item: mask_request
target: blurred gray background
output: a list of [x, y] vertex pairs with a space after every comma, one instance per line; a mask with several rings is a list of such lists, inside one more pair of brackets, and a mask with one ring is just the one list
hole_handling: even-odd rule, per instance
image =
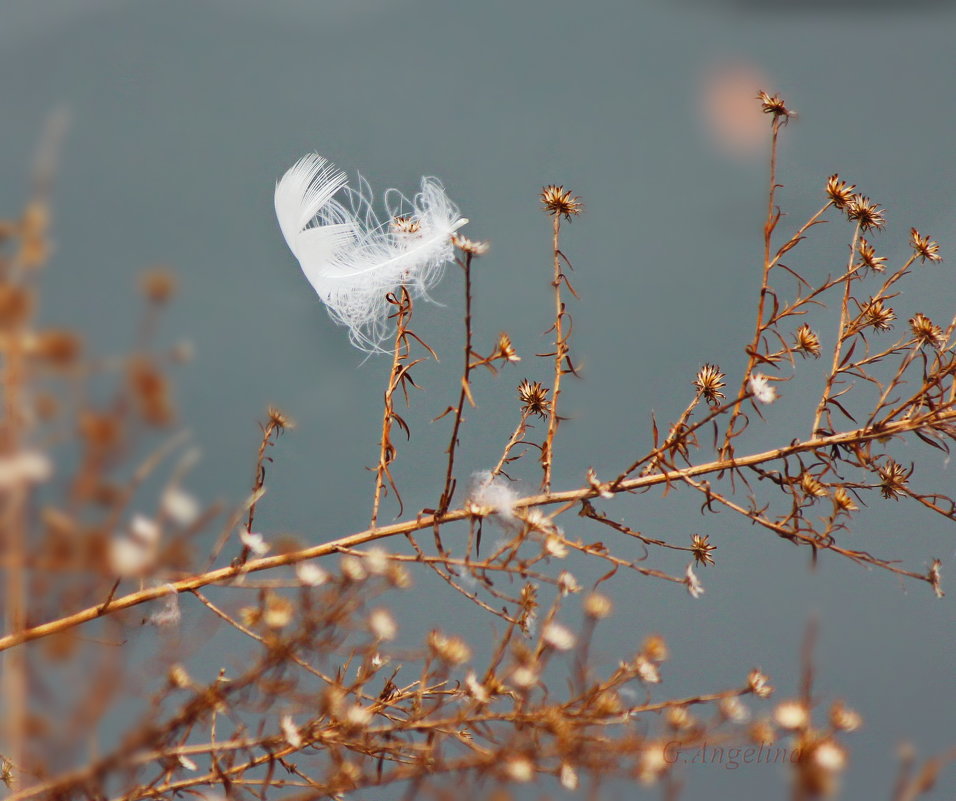
[[[953, 142], [956, 14], [951, 3], [664, 2], [364, 0], [164, 0], [6, 0], [0, 10], [0, 212], [13, 215], [27, 194], [33, 146], [51, 109], [66, 108], [71, 118], [54, 195], [56, 255], [46, 275], [45, 320], [84, 329], [95, 350], [121, 352], [135, 323], [136, 275], [157, 262], [175, 267], [183, 289], [165, 322], [164, 342], [193, 342], [196, 362], [179, 372], [178, 409], [205, 455], [188, 486], [203, 498], [239, 499], [248, 490], [262, 410], [274, 402], [300, 422], [277, 448], [259, 526], [317, 542], [366, 527], [386, 362], [362, 357], [328, 318], [283, 242], [271, 210], [274, 181], [301, 154], [316, 150], [353, 175], [359, 169], [377, 190], [393, 185], [411, 195], [423, 174], [438, 176], [471, 222], [464, 233], [493, 243], [475, 267], [477, 348], [487, 350], [499, 330], [509, 331], [525, 361], [474, 382], [478, 404], [464, 430], [460, 463], [465, 473], [492, 466], [518, 414], [513, 388], [523, 376], [548, 381], [549, 367], [532, 354], [548, 350], [550, 233], [536, 196], [545, 183], [566, 184], [585, 200], [586, 213], [564, 228], [565, 249], [575, 266], [574, 351], [584, 379], [567, 385], [555, 487], [580, 486], [587, 465], [608, 478], [649, 445], [651, 412], [665, 426], [690, 399], [695, 370], [708, 360], [739, 376], [743, 344], [752, 331], [766, 193], [766, 118], [755, 135], [745, 112], [725, 113], [760, 88], [780, 92], [801, 115], [783, 133], [779, 173], [786, 231], [822, 205], [824, 181], [836, 170], [888, 208], [889, 230], [875, 239], [892, 264], [905, 257], [911, 224], [940, 240], [946, 263], [922, 268], [899, 305], [901, 321], [917, 310], [948, 321], [956, 299]], [[675, 695], [736, 685], [759, 664], [784, 696], [797, 693], [800, 638], [811, 615], [819, 615], [818, 694], [824, 703], [841, 696], [864, 715], [865, 728], [846, 740], [852, 752], [846, 798], [889, 798], [903, 740], [929, 755], [956, 744], [953, 594], [938, 602], [926, 588], [828, 556], [812, 571], [806, 554], [726, 514], [700, 517], [698, 499], [683, 490], [662, 501], [649, 495], [608, 502], [604, 510], [648, 534], [685, 542], [697, 530], [717, 544], [717, 567], [699, 570], [707, 595], [695, 602], [680, 587], [620, 574], [611, 586], [618, 612], [598, 640], [598, 656], [611, 666], [655, 630], [673, 646], [663, 689]], [[434, 295], [444, 306], [419, 304], [415, 328], [443, 357], [415, 373], [423, 388], [408, 415], [415, 438], [401, 450], [395, 472], [410, 511], [436, 503], [449, 421], [427, 422], [454, 401], [461, 342], [460, 274], [452, 269]], [[903, 503], [875, 503], [846, 542], [923, 570], [935, 556], [948, 568], [954, 554], [953, 527]], [[687, 798], [786, 797], [778, 766], [687, 766]], [[775, 442], [808, 425], [821, 367], [810, 363], [806, 389], [788, 385], [758, 442]], [[816, 281], [840, 266], [850, 231], [836, 220], [787, 262]], [[398, 617], [412, 631], [430, 629], [438, 608], [459, 602], [426, 579]], [[930, 484], [951, 493], [954, 473], [940, 454], [909, 446]], [[487, 636], [491, 620], [457, 610], [474, 640]], [[609, 533], [573, 522], [569, 534], [610, 541]], [[951, 768], [932, 798], [952, 798], [956, 774]], [[678, 572], [684, 565], [654, 554], [648, 564]], [[573, 567], [584, 583], [604, 570], [586, 564]], [[813, 325], [829, 333], [834, 318], [822, 311]], [[638, 556], [631, 543], [614, 542], [620, 552]]]

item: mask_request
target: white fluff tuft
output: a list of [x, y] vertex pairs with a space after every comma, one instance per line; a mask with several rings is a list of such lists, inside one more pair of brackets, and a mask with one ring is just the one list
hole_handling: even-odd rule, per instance
[[473, 474], [467, 500], [481, 513], [495, 515], [501, 523], [507, 526], [516, 523], [515, 509], [520, 496], [506, 481], [501, 475], [494, 475], [491, 471], [480, 471]]
[[[444, 268], [453, 255], [451, 235], [466, 223], [435, 178], [423, 178], [420, 193], [410, 202], [392, 189], [385, 196], [388, 218], [383, 223], [372, 209], [372, 196], [367, 183], [360, 179], [360, 192], [349, 188], [346, 175], [317, 154], [306, 155], [290, 168], [278, 182], [275, 191], [275, 208], [281, 231], [306, 276], [335, 321], [348, 327], [352, 343], [366, 352], [379, 352], [387, 333], [386, 321], [392, 309], [385, 295], [404, 283], [413, 295], [427, 297], [427, 290], [441, 278]], [[391, 221], [402, 215], [418, 225], [414, 233], [397, 230]], [[333, 198], [341, 191], [347, 199], [348, 206]]]

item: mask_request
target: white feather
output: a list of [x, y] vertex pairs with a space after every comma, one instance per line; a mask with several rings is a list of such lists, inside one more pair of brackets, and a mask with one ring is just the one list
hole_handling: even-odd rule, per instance
[[[427, 290], [439, 280], [453, 253], [451, 235], [465, 223], [437, 180], [423, 177], [419, 194], [410, 202], [392, 189], [385, 196], [388, 217], [383, 223], [373, 211], [371, 193], [367, 183], [360, 179], [360, 191], [348, 188], [346, 176], [318, 154], [310, 154], [297, 161], [276, 184], [275, 207], [281, 231], [307, 278], [336, 321], [348, 327], [353, 344], [368, 352], [382, 351], [381, 344], [388, 334], [386, 322], [391, 309], [385, 295], [404, 283], [414, 295], [427, 297]], [[420, 225], [415, 234], [394, 230], [391, 221], [396, 216], [408, 216]], [[334, 198], [341, 190], [348, 202], [348, 207]]]

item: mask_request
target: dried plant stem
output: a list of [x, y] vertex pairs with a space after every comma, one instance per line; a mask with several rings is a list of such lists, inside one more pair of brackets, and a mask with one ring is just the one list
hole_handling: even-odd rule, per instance
[[466, 398], [474, 406], [474, 402], [470, 388], [470, 376], [473, 366], [472, 359], [474, 355], [473, 350], [471, 264], [473, 255], [465, 252], [465, 262], [459, 262], [464, 270], [465, 293], [465, 330], [464, 363], [459, 396], [454, 412], [454, 420], [449, 445], [446, 451], [448, 459], [443, 490], [438, 506], [438, 516], [443, 515], [449, 508], [456, 486], [454, 475], [454, 463]]
[[568, 347], [563, 329], [564, 309], [561, 293], [561, 285], [564, 279], [561, 267], [560, 232], [561, 214], [553, 213], [553, 277], [552, 281], [555, 317], [553, 329], [555, 336], [554, 373], [551, 402], [548, 411], [548, 427], [546, 437], [541, 449], [540, 459], [543, 470], [541, 488], [543, 492], [550, 492], [553, 463], [554, 441], [560, 420], [558, 409], [561, 387], [561, 378], [564, 372], [564, 365], [568, 352]]
[[[307, 548], [249, 561], [244, 565], [233, 565], [186, 577], [161, 586], [148, 588], [116, 598], [107, 606], [100, 604], [60, 618], [0, 637], [0, 651], [70, 629], [113, 612], [134, 607], [163, 597], [171, 591], [185, 592], [213, 584], [228, 583], [246, 574], [272, 569], [335, 553], [342, 549], [360, 546], [376, 540], [401, 535], [472, 517], [470, 510], [462, 508], [448, 511], [442, 516], [424, 515], [411, 520], [357, 533]], [[928, 410], [921, 414], [889, 422], [880, 429], [860, 428], [792, 443], [786, 446], [733, 459], [721, 459], [662, 473], [630, 479], [610, 487], [610, 491], [617, 493], [644, 489], [660, 485], [670, 485], [700, 476], [721, 473], [728, 470], [754, 466], [799, 454], [858, 444], [904, 434], [928, 425], [956, 423], [956, 409], [943, 412]], [[599, 496], [600, 490], [588, 486], [565, 491], [546, 493], [519, 499], [516, 509], [587, 500]], [[889, 569], [893, 565], [863, 552], [836, 548], [830, 544], [817, 543], [818, 547], [834, 550], [859, 562]], [[895, 572], [929, 582], [928, 576], [903, 571], [897, 568]], [[713, 496], [713, 490], [697, 487]], [[733, 507], [745, 511], [744, 507]]]
[[[0, 517], [4, 534], [2, 541], [7, 563], [4, 599], [6, 628], [15, 636], [27, 629], [27, 608], [25, 536], [27, 531], [27, 494], [29, 490], [26, 482], [17, 482], [5, 495]], [[4, 707], [2, 732], [6, 757], [13, 766], [12, 789], [24, 788], [29, 775], [25, 763], [28, 685], [27, 653], [22, 649], [3, 655], [2, 698]], [[22, 425], [21, 394], [25, 362], [22, 351], [24, 336], [11, 336], [4, 360], [4, 413], [0, 454], [14, 456], [22, 447]]]
[[698, 392], [688, 406], [687, 406], [671, 429], [663, 444], [657, 449], [660, 453], [652, 457], [643, 470], [641, 475], [647, 475], [651, 473], [660, 466], [661, 458], [661, 453], [676, 444], [679, 448], [687, 433], [684, 428], [688, 419], [698, 404], [702, 396], [701, 392]]
[[530, 409], [523, 409], [521, 413], [521, 417], [502, 453], [502, 455], [492, 472], [492, 476], [496, 476], [502, 473], [504, 465], [508, 462], [511, 450], [520, 442], [523, 440], [527, 427], [527, 421], [531, 413]]
[[[264, 425], [260, 424], [262, 435], [257, 452], [255, 473], [245, 525], [246, 531], [252, 533], [257, 505], [262, 496], [266, 475], [265, 464], [267, 448], [273, 443], [273, 436], [282, 431], [282, 423], [271, 414], [270, 418]], [[247, 545], [243, 545], [242, 551], [238, 557], [239, 564], [245, 564], [251, 552]]]
[[[762, 334], [765, 329], [764, 316], [766, 302], [769, 291], [769, 278], [773, 265], [771, 258], [772, 235], [780, 216], [780, 212], [775, 203], [775, 197], [777, 188], [776, 175], [778, 141], [782, 118], [775, 116], [772, 125], [769, 172], [769, 183], [766, 220], [763, 227], [764, 243], [764, 259], [754, 332], [748, 352], [748, 363], [742, 378], [740, 390], [737, 397], [742, 397], [757, 360], [757, 354]], [[731, 441], [735, 424], [741, 409], [741, 401], [734, 406], [727, 428], [721, 455], [729, 455], [732, 451]]]
[[820, 421], [829, 401], [835, 380], [839, 373], [839, 363], [843, 345], [847, 337], [850, 295], [852, 282], [856, 272], [853, 265], [857, 249], [861, 227], [859, 221], [854, 229], [847, 268], [844, 278], [844, 291], [841, 304], [841, 310], [838, 331], [835, 342], [831, 368], [820, 400], [816, 409], [811, 431], [813, 435], [818, 434]]
[[395, 450], [391, 440], [391, 427], [395, 417], [394, 404], [394, 396], [401, 383], [401, 377], [410, 352], [410, 343], [406, 335], [408, 324], [412, 314], [412, 300], [404, 284], [400, 287], [398, 310], [395, 315], [396, 321], [396, 329], [388, 384], [384, 396], [384, 400], [379, 457], [377, 465], [371, 522], [371, 527], [376, 528], [381, 501], [386, 488], [386, 480], [395, 488], [390, 471], [390, 465], [394, 459]]

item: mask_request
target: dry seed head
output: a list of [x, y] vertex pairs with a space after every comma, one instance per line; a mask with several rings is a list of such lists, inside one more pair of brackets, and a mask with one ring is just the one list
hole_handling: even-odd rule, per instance
[[306, 586], [316, 587], [322, 585], [328, 581], [329, 576], [326, 570], [316, 563], [312, 561], [298, 563], [295, 568], [296, 576], [300, 583]]
[[691, 548], [696, 564], [705, 566], [715, 564], [711, 554], [717, 547], [709, 543], [709, 535], [701, 535], [696, 533], [692, 535], [692, 544]]
[[456, 636], [447, 637], [437, 630], [431, 630], [428, 639], [428, 644], [431, 651], [438, 659], [449, 665], [459, 665], [468, 661], [471, 657], [471, 650], [465, 641]]
[[552, 621], [545, 626], [542, 631], [542, 641], [549, 646], [560, 651], [565, 651], [570, 650], [576, 645], [576, 638], [573, 632], [569, 628], [558, 622]]
[[809, 355], [818, 358], [821, 354], [821, 344], [818, 335], [810, 328], [808, 324], [802, 324], [795, 333], [795, 347], [798, 352], [805, 356]]
[[704, 588], [702, 584], [693, 569], [693, 563], [688, 563], [685, 573], [685, 578], [684, 582], [690, 595], [696, 599], [700, 598], [704, 593]]
[[731, 696], [722, 699], [719, 704], [719, 710], [721, 715], [730, 722], [739, 723], [745, 722], [749, 717], [749, 711], [737, 696]]
[[585, 614], [589, 617], [596, 619], [603, 619], [609, 617], [613, 610], [613, 606], [612, 602], [607, 596], [597, 593], [592, 593], [585, 598], [583, 606]]
[[788, 122], [790, 118], [796, 116], [796, 113], [786, 107], [785, 102], [779, 95], [769, 95], [767, 92], [760, 90], [756, 98], [760, 101], [763, 112], [774, 116], [774, 121], [780, 120], [784, 123]]
[[868, 268], [876, 272], [884, 272], [887, 259], [884, 257], [877, 256], [875, 250], [869, 241], [861, 237], [858, 247], [859, 262], [855, 265], [857, 269]]
[[38, 334], [33, 344], [33, 355], [37, 358], [56, 368], [63, 369], [73, 365], [79, 358], [82, 351], [81, 340], [74, 333], [64, 330], [49, 330]]
[[781, 702], [774, 711], [774, 719], [779, 727], [789, 730], [800, 730], [805, 728], [809, 725], [810, 719], [808, 711], [801, 701], [793, 700]]
[[840, 179], [838, 174], [833, 174], [828, 178], [826, 186], [826, 193], [832, 203], [836, 208], [841, 210], [845, 209], [853, 195], [855, 189], [855, 185], [851, 185]]
[[128, 376], [129, 383], [138, 413], [144, 422], [156, 426], [163, 426], [170, 423], [173, 415], [168, 383], [161, 371], [146, 358], [135, 358], [130, 365]]
[[517, 362], [521, 360], [515, 349], [509, 336], [506, 332], [500, 332], [495, 348], [495, 352], [492, 358], [501, 358], [509, 362]]
[[695, 379], [694, 384], [699, 394], [711, 405], [716, 405], [726, 396], [720, 391], [725, 385], [724, 380], [725, 376], [720, 370], [718, 366], [710, 364], [705, 364], [698, 371]]
[[677, 731], [685, 731], [694, 727], [697, 721], [689, 711], [686, 706], [679, 706], [677, 707], [670, 707], [667, 711], [665, 717], [668, 726]]
[[474, 256], [480, 256], [485, 254], [489, 250], [490, 244], [486, 241], [474, 241], [457, 233], [452, 235], [452, 244], [465, 253]]
[[560, 573], [558, 580], [558, 587], [561, 594], [564, 595], [580, 592], [581, 588], [573, 575], [569, 571], [565, 570]]
[[633, 669], [636, 675], [643, 683], [656, 684], [661, 682], [661, 677], [660, 670], [657, 664], [649, 660], [644, 654], [640, 654], [636, 658], [633, 664]]
[[843, 487], [839, 487], [834, 491], [833, 498], [834, 507], [836, 512], [848, 513], [858, 511], [859, 507], [855, 502], [852, 495]]
[[937, 242], [933, 241], [928, 237], [923, 237], [916, 228], [911, 228], [911, 245], [916, 255], [925, 263], [926, 261], [941, 262], [942, 258], [939, 254], [939, 246]]
[[867, 231], [871, 229], [877, 229], [882, 230], [886, 225], [884, 210], [874, 203], [867, 197], [860, 194], [854, 194], [848, 202], [845, 210], [849, 220], [858, 222], [862, 231]]
[[642, 784], [649, 785], [657, 781], [670, 767], [667, 750], [668, 744], [657, 742], [650, 742], [643, 748], [637, 767], [637, 777]]
[[167, 680], [170, 686], [174, 688], [181, 689], [187, 688], [191, 685], [192, 681], [184, 666], [179, 663], [175, 663], [168, 668], [167, 676]]
[[391, 613], [387, 609], [379, 608], [372, 611], [370, 615], [368, 624], [370, 630], [377, 639], [382, 640], [393, 640], [397, 634], [398, 627]]
[[145, 298], [151, 303], [157, 305], [164, 305], [174, 296], [177, 286], [176, 278], [169, 270], [162, 268], [154, 268], [143, 273], [140, 279], [140, 288]]
[[859, 729], [862, 724], [862, 718], [860, 714], [854, 710], [846, 706], [841, 700], [837, 700], [832, 706], [830, 712], [830, 721], [834, 728], [844, 731], [851, 732]]
[[942, 328], [936, 325], [927, 317], [919, 312], [908, 321], [912, 332], [916, 340], [920, 346], [928, 345], [938, 350], [944, 346], [946, 338]]
[[774, 689], [769, 683], [768, 677], [759, 670], [753, 669], [748, 676], [748, 685], [751, 693], [760, 698], [767, 698], [773, 693]]
[[513, 781], [523, 783], [529, 782], [535, 777], [535, 770], [534, 763], [528, 758], [524, 756], [515, 756], [506, 760], [504, 770], [506, 776]]
[[834, 794], [838, 787], [838, 776], [846, 767], [847, 757], [845, 749], [832, 739], [828, 738], [813, 743], [800, 744], [802, 754], [808, 757], [800, 762], [800, 781], [805, 790], [814, 797]]
[[892, 329], [892, 322], [896, 319], [895, 314], [892, 308], [885, 305], [882, 299], [871, 299], [863, 306], [862, 312], [865, 322], [879, 331], [884, 331]]
[[776, 741], [776, 732], [771, 723], [767, 720], [754, 721], [748, 732], [752, 742], [759, 745], [770, 745]]
[[543, 387], [540, 382], [530, 382], [524, 378], [517, 388], [518, 396], [522, 404], [522, 412], [536, 415], [543, 418], [549, 413], [551, 406], [551, 401], [547, 399], [548, 388]]
[[942, 590], [941, 585], [941, 570], [942, 564], [939, 559], [933, 559], [929, 570], [927, 578], [931, 585], [937, 598], [943, 598], [945, 594]]
[[269, 406], [267, 410], [268, 420], [268, 425], [280, 431], [295, 428], [296, 423], [293, 419], [281, 410], [274, 406]]
[[801, 488], [805, 496], [809, 498], [818, 498], [827, 496], [827, 489], [818, 479], [808, 472], [804, 472], [801, 476], [800, 481]]
[[467, 694], [479, 704], [484, 704], [489, 702], [491, 695], [487, 687], [483, 683], [479, 682], [475, 673], [472, 671], [467, 674], [465, 681], [465, 687]]
[[569, 221], [572, 216], [580, 214], [582, 209], [582, 204], [579, 197], [573, 196], [571, 190], [565, 190], [563, 186], [549, 185], [543, 188], [540, 195], [541, 201], [548, 213], [555, 216], [562, 215]]
[[567, 763], [562, 763], [559, 772], [559, 779], [563, 788], [569, 791], [573, 791], [577, 789], [579, 784], [579, 779], [577, 774], [573, 767]]
[[909, 478], [913, 471], [907, 471], [903, 466], [889, 458], [886, 463], [878, 469], [881, 493], [885, 499], [897, 499], [903, 495]]
[[609, 690], [598, 692], [591, 700], [590, 705], [590, 709], [597, 717], [607, 717], [620, 715], [622, 708], [621, 700], [617, 693]]
[[391, 224], [393, 231], [400, 233], [412, 234], [420, 232], [421, 227], [420, 221], [414, 218], [406, 216], [397, 216], [392, 219]]
[[340, 567], [343, 577], [350, 582], [357, 583], [365, 580], [368, 576], [363, 560], [353, 555], [346, 555], [341, 558]]
[[667, 661], [669, 657], [669, 649], [663, 637], [658, 634], [652, 634], [647, 636], [642, 644], [641, 654], [648, 660], [655, 663], [661, 663]]
[[268, 593], [262, 614], [262, 621], [268, 628], [277, 629], [283, 628], [291, 623], [294, 616], [295, 608], [294, 604], [288, 599], [283, 596], [273, 593]]
[[22, 325], [32, 313], [33, 307], [33, 300], [29, 293], [21, 287], [5, 284], [0, 284], [0, 330], [9, 331]]

